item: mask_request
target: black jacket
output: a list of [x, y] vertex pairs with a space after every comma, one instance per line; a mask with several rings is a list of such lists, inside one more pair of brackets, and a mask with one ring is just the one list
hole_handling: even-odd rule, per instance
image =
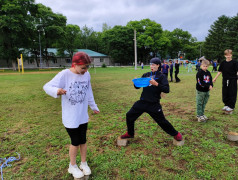
[[[149, 102], [159, 102], [159, 101], [161, 98], [160, 94], [162, 93], [160, 92], [169, 93], [169, 84], [167, 78], [159, 71], [154, 72], [156, 73], [148, 72], [142, 75], [142, 77], [149, 77], [153, 76], [154, 80], [158, 82], [159, 84], [160, 85], [156, 86], [151, 85], [143, 88], [142, 94], [141, 95], [140, 100], [143, 100]], [[134, 87], [137, 89], [140, 89], [136, 87]]]
[[206, 92], [210, 91], [209, 90], [210, 85], [213, 86], [212, 77], [209, 71], [207, 70], [206, 72], [201, 69], [199, 69], [196, 76], [197, 83], [196, 85], [196, 89], [199, 91]]
[[179, 63], [175, 63], [175, 72], [178, 73], [179, 73], [179, 68], [180, 64]]

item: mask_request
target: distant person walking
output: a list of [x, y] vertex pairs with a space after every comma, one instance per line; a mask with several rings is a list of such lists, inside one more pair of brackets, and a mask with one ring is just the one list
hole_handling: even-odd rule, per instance
[[225, 106], [221, 109], [226, 112], [230, 113], [234, 110], [237, 98], [237, 89], [238, 63], [237, 61], [232, 59], [232, 50], [228, 49], [227, 48], [224, 52], [224, 55], [226, 59], [225, 61], [222, 61], [219, 67], [218, 72], [214, 79], [213, 80], [214, 83], [221, 73], [223, 77], [222, 84], [222, 96], [223, 102]]
[[200, 68], [201, 64], [200, 58], [197, 62], [196, 67], [197, 72]]
[[180, 82], [181, 81], [178, 77], [179, 72], [179, 68], [180, 64], [179, 64], [178, 60], [176, 60], [175, 67], [175, 78], [176, 82]]
[[167, 62], [165, 61], [161, 68], [162, 68], [162, 72], [166, 77], [168, 79], [169, 66]]
[[212, 72], [215, 72], [213, 71], [217, 72], [217, 61], [213, 61], [212, 66], [213, 64], [213, 68]]
[[144, 65], [142, 61], [141, 63], [141, 67], [143, 70]]
[[188, 66], [188, 72], [192, 72], [192, 68], [193, 66], [191, 62], [189, 60], [188, 64], [187, 68]]
[[169, 60], [170, 66], [169, 64], [169, 68], [171, 80], [170, 82], [173, 82], [173, 64], [172, 60]]

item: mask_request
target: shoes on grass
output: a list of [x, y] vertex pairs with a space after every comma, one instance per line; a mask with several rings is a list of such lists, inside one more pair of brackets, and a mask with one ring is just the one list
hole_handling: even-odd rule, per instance
[[226, 108], [226, 112], [232, 112], [234, 110], [232, 108], [228, 107]]
[[203, 114], [203, 117], [207, 122], [208, 118], [208, 117], [204, 115]]
[[83, 171], [84, 176], [85, 175], [90, 175], [91, 174], [91, 170], [88, 165], [87, 162], [82, 163], [82, 161], [79, 168]]
[[79, 169], [77, 165], [72, 166], [70, 163], [68, 170], [69, 173], [73, 175], [74, 178], [80, 178], [84, 177], [84, 173]]
[[121, 139], [134, 138], [134, 136], [129, 135], [127, 131], [124, 135], [121, 135]]
[[199, 116], [200, 115], [197, 116], [198, 122], [206, 122], [206, 120], [204, 116], [205, 115]]
[[179, 133], [175, 136], [174, 137], [175, 140], [178, 141], [182, 141], [183, 137], [182, 139], [182, 134], [178, 132]]
[[229, 106], [225, 106], [221, 109], [224, 111], [226, 111], [228, 107]]

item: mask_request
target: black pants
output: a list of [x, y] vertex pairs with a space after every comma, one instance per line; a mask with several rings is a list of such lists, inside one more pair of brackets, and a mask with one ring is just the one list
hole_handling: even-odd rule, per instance
[[223, 79], [222, 93], [222, 97], [224, 105], [229, 107], [233, 109], [235, 108], [235, 106], [237, 98], [237, 79], [228, 79], [230, 80]]
[[178, 77], [178, 73], [180, 72], [176, 71], [175, 72], [175, 78], [176, 82], [179, 82], [180, 80]]
[[173, 71], [170, 71], [171, 83], [173, 80]]
[[217, 71], [217, 67], [212, 66], [214, 67], [213, 68], [212, 72], [215, 71], [216, 72]]
[[134, 136], [134, 128], [135, 122], [139, 116], [140, 116], [145, 112], [149, 114], [164, 131], [170, 135], [173, 136], [177, 135], [178, 133], [170, 123], [168, 120], [166, 120], [164, 115], [162, 109], [161, 105], [158, 103], [152, 103], [141, 100], [140, 100], [136, 102], [135, 103], [129, 111], [127, 112], [126, 117], [128, 134]]

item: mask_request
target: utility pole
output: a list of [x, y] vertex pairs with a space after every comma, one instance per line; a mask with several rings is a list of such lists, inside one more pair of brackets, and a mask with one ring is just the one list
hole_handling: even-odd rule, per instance
[[200, 45], [200, 58], [201, 56], [201, 43]]
[[136, 35], [136, 29], [134, 29], [134, 44], [135, 58], [135, 70], [137, 70], [137, 48]]
[[40, 34], [42, 26], [41, 21], [41, 17], [40, 19], [40, 24], [38, 24], [38, 26], [39, 30], [38, 28], [39, 36], [39, 41], [40, 55], [40, 67], [42, 70], [42, 59], [41, 46], [41, 38]]
[[40, 67], [42, 70], [42, 58], [41, 49], [41, 45], [40, 34], [40, 30], [38, 30], [39, 34], [39, 40], [40, 54]]

